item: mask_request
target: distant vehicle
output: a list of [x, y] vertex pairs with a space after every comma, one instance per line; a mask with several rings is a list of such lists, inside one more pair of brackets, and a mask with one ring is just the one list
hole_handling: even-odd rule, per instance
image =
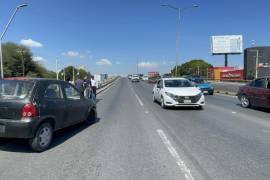
[[270, 108], [270, 77], [265, 77], [267, 78], [259, 78], [255, 80], [254, 80], [248, 84], [240, 87], [238, 92], [237, 94], [239, 101], [240, 99], [241, 105], [242, 107], [247, 108], [253, 106], [268, 108]]
[[131, 79], [132, 77], [132, 75], [128, 75], [128, 79]]
[[157, 83], [158, 80], [162, 78], [159, 76], [154, 76], [152, 77], [148, 77], [148, 82], [149, 84], [153, 84]]
[[132, 75], [131, 81], [134, 82], [139, 82], [140, 80], [139, 76], [137, 75]]
[[15, 78], [11, 78], [6, 80], [0, 80], [0, 137], [7, 138], [16, 138], [29, 139], [30, 147], [35, 151], [41, 152], [49, 148], [50, 144], [51, 144], [54, 131], [82, 122], [91, 123], [96, 121], [96, 105], [92, 100], [84, 98], [84, 96], [71, 84], [67, 82], [54, 80], [42, 79], [28, 79], [26, 78], [18, 80]]
[[167, 73], [168, 74], [163, 74], [163, 76], [161, 77], [166, 78], [171, 78], [173, 76], [171, 74]]
[[142, 78], [143, 81], [148, 81], [148, 76], [146, 75], [145, 74]]
[[161, 107], [164, 108], [173, 106], [176, 107], [198, 107], [200, 110], [205, 104], [205, 100], [204, 95], [199, 88], [195, 87], [190, 81], [184, 78], [165, 78], [158, 80], [157, 84], [154, 86], [153, 93], [153, 101], [155, 102], [157, 101], [161, 103]]
[[159, 72], [153, 71], [149, 72], [148, 73], [148, 83], [153, 84], [155, 84], [157, 81], [158, 80], [162, 77], [160, 76]]
[[214, 93], [214, 89], [213, 85], [209, 82], [205, 82], [205, 81], [202, 77], [198, 76], [186, 76], [185, 78], [189, 80], [194, 83], [195, 83], [196, 86], [200, 88], [202, 92], [206, 94], [213, 95]]

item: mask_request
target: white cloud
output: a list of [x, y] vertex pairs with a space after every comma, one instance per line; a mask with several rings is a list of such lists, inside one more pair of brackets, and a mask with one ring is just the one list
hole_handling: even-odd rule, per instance
[[137, 65], [141, 68], [154, 68], [158, 67], [159, 64], [156, 62], [141, 62]]
[[87, 59], [85, 58], [89, 59], [91, 59], [94, 57], [92, 56], [90, 51], [87, 51], [83, 53], [84, 52], [73, 51], [75, 50], [69, 50], [71, 51], [63, 52], [62, 55], [64, 56], [71, 57], [75, 58], [74, 57], [82, 59]]
[[110, 60], [106, 59], [101, 59], [95, 63], [98, 65], [111, 66], [112, 64]]
[[76, 51], [69, 51], [62, 53], [64, 56], [75, 57], [81, 56], [80, 55], [80, 53]]
[[31, 39], [22, 39], [21, 42], [21, 44], [27, 46], [27, 47], [31, 47], [36, 48], [43, 47], [43, 44], [37, 41], [35, 41]]
[[33, 60], [37, 62], [46, 62], [46, 58], [45, 60], [44, 58], [39, 56], [35, 56], [34, 58], [33, 56]]
[[118, 61], [115, 62], [116, 65], [120, 65], [122, 63]]

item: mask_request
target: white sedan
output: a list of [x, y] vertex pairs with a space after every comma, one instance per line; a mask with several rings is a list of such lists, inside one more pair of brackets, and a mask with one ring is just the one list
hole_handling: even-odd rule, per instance
[[162, 108], [170, 107], [174, 106], [175, 107], [198, 107], [200, 110], [205, 104], [205, 98], [203, 94], [199, 88], [194, 86], [193, 83], [188, 80], [184, 78], [162, 78], [164, 79], [160, 79], [154, 87], [153, 92], [153, 101], [156, 102], [156, 101], [160, 102]]

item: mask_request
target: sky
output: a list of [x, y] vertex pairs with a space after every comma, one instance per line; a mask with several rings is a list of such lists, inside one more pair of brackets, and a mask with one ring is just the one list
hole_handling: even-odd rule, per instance
[[[59, 59], [59, 67], [71, 65], [78, 67], [84, 67], [92, 73], [104, 73], [125, 75], [138, 72], [135, 64], [139, 64], [139, 72], [144, 73], [155, 70], [164, 73], [169, 72], [175, 63], [176, 55], [177, 11], [159, 5], [166, 3], [178, 7], [190, 7], [194, 4], [198, 4], [199, 8], [189, 9], [182, 14], [180, 30], [180, 57], [179, 62], [183, 63], [191, 59], [200, 58], [215, 66], [224, 66], [224, 56], [212, 56], [210, 39], [211, 35], [243, 35], [244, 48], [250, 47], [253, 39], [256, 46], [268, 46], [270, 38], [269, 10], [270, 0], [249, 1], [245, 0], [199, 0], [195, 1], [187, 0], [56, 0], [0, 0], [0, 33], [3, 29], [16, 6], [25, 2], [29, 6], [19, 10], [5, 36], [3, 42], [11, 41], [28, 46], [32, 50], [34, 59], [41, 62], [49, 69], [55, 71], [55, 61]], [[243, 67], [243, 55], [230, 55], [229, 60], [229, 66]]]

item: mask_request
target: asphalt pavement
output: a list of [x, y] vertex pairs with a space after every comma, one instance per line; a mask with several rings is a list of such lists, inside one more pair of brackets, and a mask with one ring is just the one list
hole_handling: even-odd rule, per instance
[[56, 133], [52, 147], [48, 151], [41, 153], [34, 153], [26, 146], [25, 141], [13, 139], [9, 140], [0, 139], [0, 165], [1, 179], [106, 179], [110, 180], [145, 179], [160, 179], [168, 180], [173, 179], [182, 180], [203, 179], [207, 180], [216, 179], [240, 179], [247, 180], [252, 179], [268, 180], [270, 176], [270, 111], [263, 109], [244, 109], [240, 107], [238, 100], [234, 97], [222, 95], [206, 96], [207, 104], [203, 110], [198, 110], [190, 108], [173, 108], [164, 110], [156, 103], [152, 103], [152, 86], [144, 82], [132, 83], [127, 79], [118, 79], [116, 83], [98, 95], [98, 113], [99, 121], [91, 126], [80, 124]]

